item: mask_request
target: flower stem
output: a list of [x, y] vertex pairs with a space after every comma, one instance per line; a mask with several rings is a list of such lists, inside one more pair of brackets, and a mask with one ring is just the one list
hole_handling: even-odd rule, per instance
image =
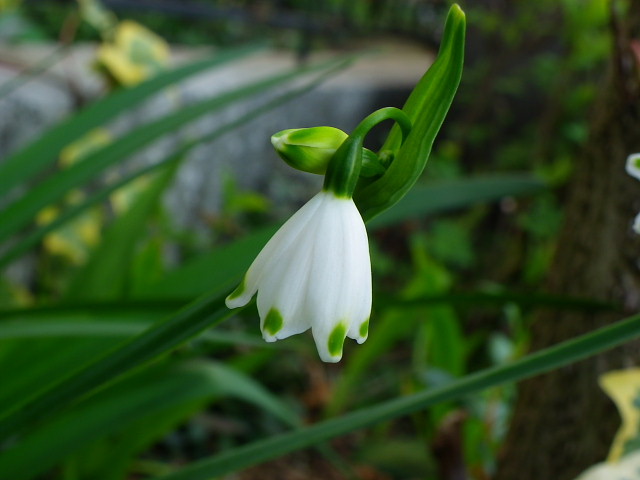
[[362, 152], [364, 139], [373, 127], [386, 120], [394, 120], [400, 127], [404, 141], [410, 132], [412, 125], [410, 119], [402, 110], [392, 107], [385, 107], [374, 112], [365, 118], [342, 144], [333, 156], [328, 165], [324, 183], [323, 190], [333, 192], [338, 198], [351, 198], [359, 178], [362, 161]]

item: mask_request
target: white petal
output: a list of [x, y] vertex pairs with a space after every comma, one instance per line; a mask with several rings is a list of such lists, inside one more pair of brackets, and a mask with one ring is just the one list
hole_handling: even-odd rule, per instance
[[347, 201], [343, 204], [341, 215], [343, 238], [343, 255], [341, 275], [341, 281], [342, 287], [336, 299], [337, 312], [336, 317], [344, 320], [348, 328], [346, 335], [363, 343], [367, 338], [368, 322], [371, 306], [371, 277], [367, 235], [362, 219], [353, 201]]
[[345, 273], [347, 269], [345, 254], [345, 226], [343, 219], [350, 200], [338, 199], [331, 194], [327, 194], [327, 198], [318, 213], [318, 230], [316, 236], [315, 250], [307, 297], [307, 309], [311, 318], [313, 336], [321, 359], [327, 362], [336, 362], [340, 360], [342, 353], [342, 344], [349, 328], [345, 298], [348, 294]]
[[640, 180], [640, 153], [636, 153], [628, 156], [626, 164], [626, 169], [627, 173], [635, 178]]
[[[313, 253], [313, 244], [316, 233], [317, 226], [315, 222], [310, 222], [298, 236], [295, 243], [289, 248], [288, 255], [277, 262], [268, 262], [258, 293], [258, 310], [261, 320], [261, 330], [266, 341], [273, 341], [306, 331], [311, 326], [308, 315], [304, 315], [304, 298], [306, 294]], [[273, 308], [281, 315], [282, 323], [275, 329], [265, 328], [265, 320]]]
[[350, 324], [347, 336], [361, 343], [365, 341], [368, 335], [368, 323], [371, 311], [372, 296], [371, 269], [367, 234], [362, 217], [353, 203], [349, 213], [344, 220], [347, 224], [347, 232], [346, 239], [347, 245], [345, 254], [350, 263], [347, 273], [348, 277], [347, 282], [350, 287], [350, 295], [347, 300], [349, 304], [348, 308]]
[[238, 288], [227, 297], [225, 302], [228, 308], [236, 308], [247, 304], [259, 288], [261, 279], [268, 263], [277, 262], [284, 256], [286, 256], [289, 248], [295, 242], [297, 237], [314, 216], [315, 212], [321, 203], [322, 197], [318, 193], [302, 207], [278, 230], [261, 251], [249, 268]]
[[635, 233], [640, 234], [640, 214], [639, 212], [636, 216], [632, 227]]

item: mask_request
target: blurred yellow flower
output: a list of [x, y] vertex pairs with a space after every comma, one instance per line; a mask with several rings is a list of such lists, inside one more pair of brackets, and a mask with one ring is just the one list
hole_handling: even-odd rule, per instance
[[19, 5], [21, 4], [21, 0], [0, 0], [0, 12], [6, 12], [4, 13], [14, 10], [16, 10]]
[[[43, 244], [45, 250], [52, 254], [64, 257], [76, 265], [85, 261], [91, 248], [99, 242], [102, 216], [99, 210], [94, 208], [86, 211], [44, 237]], [[42, 210], [35, 219], [38, 224], [45, 225], [56, 219], [60, 213], [60, 208], [49, 206]], [[79, 204], [85, 197], [81, 192], [76, 191], [69, 194], [68, 205]]]
[[[72, 220], [66, 223], [45, 236], [43, 240], [44, 249], [50, 253], [64, 257], [76, 264], [84, 262], [91, 248], [99, 242], [102, 219], [100, 208], [93, 208], [85, 211]], [[82, 160], [92, 153], [111, 143], [112, 139], [110, 132], [102, 128], [97, 128], [70, 144], [61, 151], [59, 161], [60, 167], [67, 168]], [[54, 206], [49, 206], [39, 212], [35, 222], [42, 225], [49, 224], [60, 215], [61, 209]], [[85, 196], [81, 191], [73, 190], [66, 196], [65, 203], [67, 207], [79, 204], [84, 200]]]
[[640, 369], [634, 368], [635, 369], [618, 370], [605, 373], [599, 378], [600, 386], [613, 401], [618, 409], [622, 419], [622, 425], [617, 433], [609, 453], [608, 462], [616, 462], [627, 453], [627, 446], [640, 437]]
[[121, 215], [130, 209], [136, 202], [139, 197], [149, 186], [151, 177], [147, 174], [132, 181], [125, 186], [118, 189], [109, 196], [113, 210], [117, 215]]
[[114, 32], [113, 41], [102, 44], [98, 51], [98, 60], [119, 83], [128, 86], [134, 85], [151, 77], [163, 69], [168, 64], [170, 52], [168, 44], [159, 36], [137, 23], [129, 20], [124, 20], [117, 25]]
[[606, 461], [593, 465], [574, 480], [640, 480], [640, 452], [638, 448], [640, 437], [640, 367], [622, 370], [611, 371], [599, 376], [599, 382], [601, 387], [614, 402], [621, 416], [622, 424], [615, 437]]
[[92, 153], [111, 143], [112, 139], [110, 132], [103, 128], [96, 128], [67, 146], [60, 152], [59, 162], [62, 167], [68, 167], [76, 163]]

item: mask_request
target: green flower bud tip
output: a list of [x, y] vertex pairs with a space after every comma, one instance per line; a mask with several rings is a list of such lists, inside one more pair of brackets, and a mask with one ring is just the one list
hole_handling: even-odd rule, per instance
[[348, 136], [345, 132], [333, 127], [322, 126], [309, 128], [283, 130], [271, 136], [271, 142], [279, 156], [292, 167], [302, 171], [317, 174], [324, 174], [330, 159]]

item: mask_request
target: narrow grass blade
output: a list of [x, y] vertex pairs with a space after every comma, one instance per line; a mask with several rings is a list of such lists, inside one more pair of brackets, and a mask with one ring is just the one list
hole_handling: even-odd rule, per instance
[[267, 227], [250, 234], [228, 245], [219, 247], [208, 253], [197, 257], [192, 261], [167, 274], [157, 283], [149, 286], [147, 290], [138, 293], [141, 298], [162, 298], [166, 299], [181, 298], [187, 298], [199, 295], [206, 291], [222, 293], [226, 289], [232, 289], [246, 271], [255, 257], [275, 232], [277, 227]]
[[[154, 165], [145, 167], [115, 182], [87, 198], [84, 202], [64, 210], [55, 220], [48, 224], [40, 227], [17, 242], [0, 255], [0, 268], [4, 267], [25, 253], [39, 242], [45, 235], [54, 230], [92, 206], [104, 201], [111, 193], [141, 176], [164, 167], [168, 163], [176, 162], [193, 148], [203, 143], [210, 142], [233, 130], [251, 120], [315, 88], [337, 72], [345, 68], [352, 63], [355, 57], [348, 57], [342, 59], [310, 81], [290, 90], [283, 94], [278, 96], [235, 120], [226, 124], [212, 132], [192, 141], [188, 142], [170, 157]], [[195, 278], [185, 274], [177, 273], [169, 278], [159, 287], [160, 291], [167, 285], [176, 286], [170, 278], [181, 277], [179, 282], [186, 280], [191, 281]], [[197, 291], [196, 296], [209, 290], [209, 285]], [[182, 291], [187, 283], [179, 283]], [[231, 283], [235, 282], [237, 278], [232, 278]], [[215, 285], [220, 288], [221, 283]], [[199, 279], [205, 279], [201, 275]], [[172, 292], [171, 296], [176, 296]]]
[[200, 461], [175, 473], [157, 478], [157, 480], [207, 480], [250, 467], [266, 460], [311, 446], [338, 436], [388, 420], [406, 415], [439, 403], [456, 400], [494, 386], [518, 381], [570, 364], [640, 337], [640, 314], [535, 353], [510, 364], [481, 371], [440, 387], [392, 400], [305, 428], [227, 451], [211, 458]]
[[[513, 174], [465, 178], [454, 181], [438, 182], [416, 186], [392, 209], [386, 211], [368, 223], [367, 227], [373, 231], [411, 219], [443, 213], [450, 210], [470, 207], [475, 205], [499, 200], [507, 196], [520, 196], [531, 195], [546, 190], [547, 186], [532, 175], [524, 174]], [[274, 226], [252, 234], [234, 243], [198, 257], [168, 274], [156, 284], [151, 286], [143, 294], [147, 296], [160, 296], [164, 298], [187, 297], [201, 294], [206, 291], [221, 291], [237, 282], [255, 256], [278, 227]]]
[[0, 390], [0, 412], [11, 410], [45, 392], [61, 379], [74, 374], [111, 350], [122, 342], [122, 338], [109, 336], [93, 336], [91, 337], [35, 337], [20, 339], [3, 339], [0, 344], [0, 376], [2, 383]]
[[88, 366], [78, 373], [63, 380], [24, 405], [18, 405], [9, 411], [4, 412], [0, 418], [0, 435], [5, 439], [9, 438], [69, 405], [78, 401], [97, 388], [127, 372], [171, 350], [205, 329], [213, 326], [238, 313], [238, 309], [233, 312], [226, 308], [223, 298], [208, 295], [195, 301], [172, 316], [139, 335], [126, 342], [116, 349]]
[[422, 185], [417, 185], [391, 209], [374, 218], [366, 224], [370, 228], [379, 228], [389, 226], [410, 218], [418, 218], [424, 216], [472, 206], [477, 204], [498, 201], [506, 197], [516, 197], [536, 194], [546, 190], [549, 186], [531, 174], [509, 174], [505, 175], [478, 176], [449, 181], [432, 182]]
[[126, 88], [92, 104], [80, 112], [44, 133], [40, 138], [4, 160], [0, 165], [0, 176], [3, 180], [3, 192], [7, 193], [16, 186], [54, 161], [59, 151], [94, 128], [108, 121], [166, 87], [207, 69], [222, 65], [257, 51], [261, 47], [251, 46], [219, 52], [213, 56], [170, 71], [159, 75], [132, 88]]
[[223, 96], [208, 99], [185, 107], [173, 113], [138, 128], [70, 167], [50, 177], [5, 208], [0, 214], [3, 220], [0, 224], [0, 243], [26, 225], [44, 207], [58, 200], [68, 191], [83, 184], [103, 171], [108, 167], [124, 160], [130, 155], [165, 134], [180, 128], [203, 115], [212, 113], [233, 103], [259, 93], [302, 75], [328, 66], [324, 65], [295, 70], [274, 76], [227, 93]]
[[[111, 315], [92, 315], [89, 320], [76, 320], [63, 316], [50, 318], [46, 320], [10, 321], [0, 323], [0, 340], [56, 338], [72, 338], [85, 337], [90, 338], [109, 337], [127, 339], [140, 334], [152, 327], [154, 322], [148, 321], [122, 321], [122, 316]], [[259, 336], [215, 329], [203, 333], [198, 337], [208, 342], [220, 344], [250, 346], [263, 348], [269, 346]]]
[[45, 236], [63, 225], [91, 207], [108, 199], [111, 194], [118, 189], [128, 184], [134, 180], [144, 175], [152, 173], [164, 167], [168, 164], [178, 160], [179, 156], [173, 156], [156, 164], [144, 167], [112, 183], [101, 190], [90, 195], [81, 202], [70, 207], [61, 212], [53, 221], [41, 226], [29, 233], [7, 249], [0, 256], [0, 269], [4, 268], [12, 262], [26, 253], [33, 247], [39, 243]]
[[405, 308], [411, 308], [429, 306], [437, 304], [447, 304], [458, 306], [476, 307], [485, 305], [490, 306], [500, 306], [511, 303], [526, 308], [546, 308], [556, 310], [583, 311], [622, 311], [622, 306], [611, 302], [606, 302], [590, 298], [557, 295], [535, 292], [524, 292], [501, 291], [495, 292], [474, 291], [470, 292], [454, 292], [442, 294], [427, 295], [417, 299], [409, 300], [401, 300], [381, 295], [376, 296], [376, 304], [382, 307]]
[[[184, 108], [177, 112], [145, 125], [128, 134], [93, 154], [81, 162], [47, 179], [23, 197], [15, 201], [0, 212], [3, 221], [0, 225], [0, 243], [29, 223], [33, 216], [45, 206], [55, 201], [71, 189], [89, 180], [108, 167], [124, 159], [129, 155], [163, 135], [182, 126], [186, 123], [206, 114], [211, 113], [230, 104], [261, 92], [301, 76], [320, 71], [322, 75], [301, 87], [278, 97], [274, 100], [242, 117], [241, 121], [244, 122], [314, 87], [325, 79], [350, 63], [352, 58], [333, 60], [317, 65], [295, 70], [274, 76], [225, 94], [225, 96], [213, 98]], [[232, 126], [236, 126], [242, 122], [235, 121], [215, 132], [216, 136], [228, 132]], [[11, 252], [11, 259], [16, 257], [15, 251], [25, 251], [19, 243]], [[190, 143], [187, 149], [180, 149], [181, 154], [193, 147], [195, 143]], [[6, 264], [7, 253], [0, 259], [0, 263]]]
[[74, 276], [65, 295], [76, 300], [90, 299], [101, 300], [115, 299], [125, 297], [127, 283], [130, 273], [130, 269], [138, 239], [142, 237], [146, 226], [146, 220], [157, 206], [163, 193], [174, 177], [180, 162], [168, 165], [154, 177], [145, 191], [141, 193], [129, 210], [111, 224], [105, 233], [98, 247], [93, 251], [89, 260]]
[[143, 371], [102, 391], [100, 396], [89, 399], [72, 411], [65, 413], [27, 437], [14, 447], [3, 452], [0, 456], [0, 470], [5, 478], [16, 480], [27, 480], [47, 471], [69, 455], [89, 444], [109, 436], [126, 433], [128, 427], [143, 420], [152, 420], [172, 414], [176, 410], [188, 406], [183, 418], [192, 412], [218, 398], [229, 397], [249, 402], [273, 415], [289, 426], [297, 426], [300, 422], [293, 412], [256, 382], [242, 373], [212, 362], [198, 361], [186, 361], [175, 364], [157, 366]]
[[19, 320], [42, 319], [67, 315], [71, 316], [94, 315], [98, 318], [102, 316], [139, 316], [145, 313], [149, 313], [153, 315], [164, 314], [168, 311], [174, 311], [187, 305], [193, 299], [187, 298], [179, 299], [156, 299], [147, 301], [143, 300], [120, 300], [116, 302], [100, 302], [96, 301], [76, 302], [62, 302], [50, 305], [45, 304], [26, 308], [18, 308], [0, 309], [0, 321]]

